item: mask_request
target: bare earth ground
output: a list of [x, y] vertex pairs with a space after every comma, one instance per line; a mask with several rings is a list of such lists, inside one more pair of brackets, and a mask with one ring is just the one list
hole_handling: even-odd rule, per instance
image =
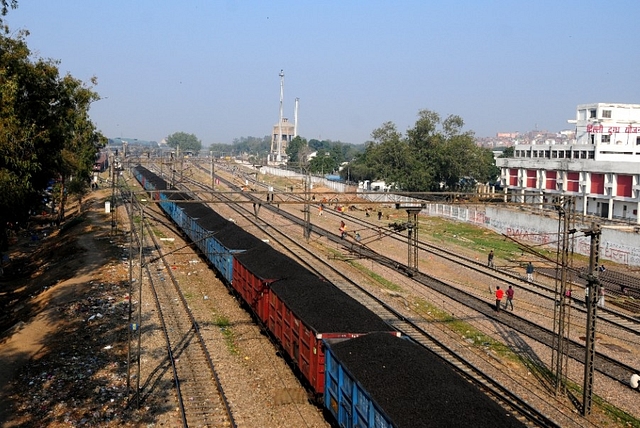
[[[109, 189], [90, 193], [83, 215], [71, 212], [61, 230], [46, 234], [41, 229], [38, 240], [23, 235], [10, 249], [11, 262], [5, 265], [5, 275], [0, 280], [0, 365], [0, 428], [51, 427], [181, 427], [172, 381], [171, 370], [167, 370], [165, 342], [157, 323], [154, 304], [145, 301], [140, 377], [141, 399], [137, 401], [133, 392], [137, 386], [136, 363], [132, 364], [130, 389], [127, 384], [127, 353], [129, 314], [129, 244], [123, 233], [111, 234], [111, 214], [104, 213], [104, 200], [110, 196]], [[277, 351], [206, 265], [189, 249], [171, 254], [173, 268], [207, 339], [214, 364], [222, 369], [219, 375], [232, 406], [237, 425], [244, 428], [287, 427], [327, 428], [327, 424], [317, 407], [308, 402], [306, 393], [282, 358], [275, 358]], [[233, 333], [232, 337], [224, 334], [225, 329], [217, 325], [216, 317], [226, 320]], [[132, 301], [134, 313], [140, 304], [134, 289]]]
[[128, 311], [126, 281], [126, 271], [121, 265], [121, 249], [110, 238], [110, 222], [103, 206], [98, 205], [108, 193], [106, 189], [91, 194], [84, 204], [85, 209], [82, 215], [72, 209], [66, 222], [60, 230], [39, 229], [35, 235], [18, 237], [18, 242], [9, 249], [10, 263], [5, 263], [5, 275], [0, 280], [0, 360], [0, 422], [2, 427], [77, 426], [95, 426], [99, 419], [123, 422], [137, 419], [135, 415], [122, 413], [126, 377], [125, 369], [112, 361], [126, 361], [126, 356], [108, 355], [117, 350], [109, 344], [122, 341], [127, 329], [122, 321]]

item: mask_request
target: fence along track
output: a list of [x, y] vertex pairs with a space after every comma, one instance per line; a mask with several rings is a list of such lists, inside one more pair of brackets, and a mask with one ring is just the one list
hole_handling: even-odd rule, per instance
[[[144, 225], [142, 248], [143, 266], [153, 295], [162, 330], [166, 341], [167, 355], [167, 363], [171, 365], [180, 413], [183, 426], [212, 427], [236, 427], [232, 413], [198, 324], [190, 310], [176, 280], [147, 219], [143, 217], [140, 222]], [[137, 235], [137, 241], [140, 242], [140, 237], [134, 227], [133, 233]]]

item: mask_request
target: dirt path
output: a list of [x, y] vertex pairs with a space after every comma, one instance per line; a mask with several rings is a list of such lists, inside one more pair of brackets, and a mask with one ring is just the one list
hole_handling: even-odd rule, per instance
[[[86, 203], [86, 220], [69, 231], [77, 241], [80, 252], [51, 268], [64, 270], [62, 277], [71, 277], [50, 287], [25, 304], [35, 309], [0, 338], [0, 363], [3, 367], [0, 371], [0, 421], [3, 427], [14, 426], [7, 422], [12, 405], [8, 398], [11, 394], [11, 382], [20, 369], [33, 359], [37, 359], [39, 354], [46, 351], [49, 336], [64, 329], [66, 322], [64, 317], [58, 308], [74, 301], [86, 291], [87, 287], [99, 274], [99, 270], [107, 256], [108, 247], [98, 244], [97, 238], [109, 232], [110, 222], [105, 222], [104, 199], [108, 194], [108, 189], [90, 194], [90, 198]], [[41, 288], [40, 276], [28, 280], [24, 287]], [[45, 239], [56, 240], [59, 232]], [[47, 268], [47, 277], [55, 273]], [[20, 309], [24, 304], [18, 304], [14, 311]]]

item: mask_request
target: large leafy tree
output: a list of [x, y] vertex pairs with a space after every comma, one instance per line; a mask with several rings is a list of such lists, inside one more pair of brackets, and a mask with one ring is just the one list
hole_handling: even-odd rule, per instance
[[384, 180], [405, 191], [432, 191], [458, 189], [464, 184], [474, 180], [489, 181], [496, 172], [493, 157], [490, 151], [479, 147], [475, 144], [472, 131], [463, 132], [464, 121], [458, 116], [452, 115], [443, 120], [438, 113], [427, 110], [420, 110], [415, 126], [407, 130], [406, 137], [401, 134], [393, 123], [388, 122], [372, 132], [372, 141], [367, 143], [364, 154], [354, 159], [349, 169], [352, 178], [356, 180]]
[[[1, 0], [0, 3], [0, 16], [5, 16], [10, 8], [14, 9], [17, 8], [17, 0]], [[0, 17], [0, 22], [2, 22], [1, 18]]]
[[286, 151], [288, 158], [288, 164], [291, 166], [296, 166], [300, 165], [307, 160], [306, 157], [308, 154], [307, 152], [308, 144], [307, 140], [299, 136], [295, 136], [287, 146]]
[[184, 132], [177, 132], [170, 135], [166, 138], [167, 145], [173, 148], [179, 148], [180, 151], [191, 151], [197, 153], [201, 150], [202, 146], [201, 141], [193, 134], [189, 134]]
[[64, 182], [68, 177], [74, 176], [85, 181], [89, 176], [100, 138], [88, 117], [88, 107], [98, 97], [92, 90], [70, 76], [60, 77], [56, 61], [40, 59], [33, 59], [25, 41], [26, 32], [18, 32], [16, 37], [0, 36], [0, 140], [0, 198], [0, 249], [6, 245], [5, 227], [8, 222], [24, 223], [28, 216], [28, 212], [37, 208], [41, 201], [41, 193], [52, 179]]
[[504, 149], [502, 153], [499, 157], [502, 158], [513, 158], [514, 156], [514, 146], [509, 146]]
[[[61, 80], [60, 88], [66, 102], [63, 121], [64, 144], [60, 153], [58, 168], [60, 175], [60, 190], [58, 218], [60, 221], [64, 216], [64, 206], [66, 191], [77, 197], [79, 202], [88, 189], [93, 164], [95, 160], [97, 150], [106, 144], [106, 138], [96, 131], [94, 124], [90, 120], [88, 113], [91, 103], [99, 99], [98, 94], [78, 80], [68, 75]], [[91, 83], [95, 84], [97, 80], [93, 79]]]

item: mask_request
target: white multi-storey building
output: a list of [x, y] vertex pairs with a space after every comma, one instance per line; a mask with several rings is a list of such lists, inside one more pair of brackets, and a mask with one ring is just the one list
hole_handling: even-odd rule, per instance
[[551, 144], [547, 141], [540, 144], [515, 145], [513, 158], [498, 158], [496, 162], [501, 171], [501, 180], [511, 200], [520, 202], [543, 203], [550, 202], [558, 195], [576, 196], [576, 212], [612, 219], [622, 219], [639, 223], [640, 197], [640, 104], [595, 103], [578, 105], [575, 119], [568, 122], [575, 124], [575, 138], [566, 144]]

